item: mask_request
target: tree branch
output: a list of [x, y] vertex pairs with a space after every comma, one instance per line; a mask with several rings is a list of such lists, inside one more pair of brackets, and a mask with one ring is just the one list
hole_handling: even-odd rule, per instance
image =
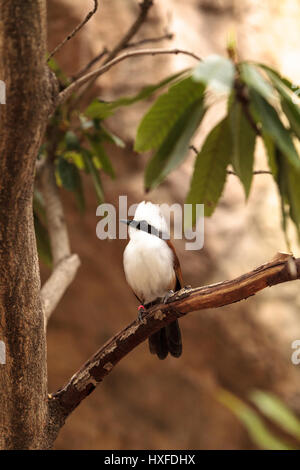
[[52, 109], [57, 91], [57, 80], [45, 65], [46, 45], [46, 0], [33, 1], [12, 0], [0, 2], [0, 61], [1, 79], [6, 83], [7, 105], [1, 105], [0, 144], [0, 225], [1, 229], [0, 242], [0, 299], [1, 339], [6, 345], [7, 356], [6, 364], [1, 366], [0, 375], [0, 396], [2, 397], [0, 411], [0, 446], [1, 450], [32, 449], [45, 449], [48, 445], [48, 438], [44, 433], [48, 412], [46, 399], [47, 386], [46, 348], [43, 313], [40, 298], [40, 278], [33, 220], [32, 200], [36, 157], [43, 138], [49, 113]]
[[192, 52], [186, 50], [180, 49], [145, 49], [137, 50], [125, 53], [115, 58], [98, 69], [87, 74], [81, 77], [77, 80], [70, 84], [67, 88], [60, 92], [58, 98], [57, 102], [57, 106], [61, 105], [64, 102], [78, 89], [93, 78], [98, 77], [106, 72], [113, 66], [131, 57], [136, 57], [148, 55], [152, 55], [152, 56], [164, 54], [184, 54], [194, 58], [199, 61], [201, 58]]
[[137, 18], [127, 32], [109, 54], [105, 62], [105, 64], [109, 62], [116, 57], [119, 52], [126, 48], [129, 42], [135, 35], [139, 30], [142, 25], [145, 21], [147, 17], [148, 13], [150, 9], [153, 5], [153, 0], [144, 0], [139, 4], [140, 12]]
[[[116, 45], [112, 50], [108, 52], [108, 56], [104, 62], [106, 64], [116, 57], [119, 52], [126, 48], [130, 40], [134, 37], [141, 27], [144, 22], [146, 21], [148, 13], [150, 9], [153, 5], [153, 0], [143, 0], [139, 5], [140, 9], [140, 13], [132, 25], [127, 32]], [[92, 86], [98, 77], [97, 75], [89, 81], [76, 99], [74, 103], [72, 104], [72, 108], [75, 108], [84, 95]]]
[[128, 44], [123, 47], [123, 49], [126, 49], [135, 47], [146, 44], [160, 42], [164, 40], [172, 40], [174, 36], [174, 34], [172, 33], [165, 33], [164, 35], [156, 37], [149, 38], [145, 38], [138, 41], [133, 42], [129, 42]]
[[296, 259], [291, 254], [278, 253], [273, 260], [233, 280], [191, 289], [185, 288], [173, 295], [167, 304], [156, 305], [148, 310], [142, 322], [136, 320], [112, 338], [93, 355], [70, 380], [63, 388], [49, 396], [49, 407], [55, 419], [61, 427], [67, 417], [95, 388], [113, 369], [115, 365], [131, 351], [155, 332], [175, 319], [194, 311], [210, 308], [216, 308], [243, 300], [270, 286], [300, 278], [300, 258]]
[[52, 57], [72, 38], [76, 35], [79, 30], [85, 25], [96, 12], [98, 8], [98, 0], [93, 0], [94, 2], [94, 6], [93, 10], [90, 11], [82, 22], [78, 25], [76, 27], [63, 41], [56, 46], [54, 50], [50, 53], [48, 57], [47, 62], [49, 62]]
[[62, 205], [59, 194], [58, 188], [56, 184], [54, 162], [48, 158], [41, 170], [40, 178], [41, 186], [41, 191], [44, 198], [47, 221], [54, 267], [58, 265], [61, 260], [68, 257], [71, 253], [67, 227], [66, 224]]
[[56, 267], [47, 281], [46, 281], [41, 290], [41, 297], [45, 318], [45, 325], [46, 325], [52, 313], [55, 309], [68, 287], [74, 279], [78, 269], [80, 265], [80, 260], [77, 254], [72, 254], [66, 258], [61, 261]]
[[55, 172], [53, 159], [50, 159], [48, 154], [48, 158], [40, 169], [39, 180], [40, 178], [40, 187], [45, 203], [45, 208], [52, 255], [53, 259], [53, 272], [41, 289], [41, 299], [44, 310], [45, 322], [45, 327], [51, 314], [54, 310], [64, 293], [73, 280], [80, 265], [79, 257], [75, 254], [71, 255], [70, 243], [62, 205], [55, 179]]
[[76, 75], [72, 76], [71, 81], [73, 82], [75, 81], [83, 75], [87, 73], [87, 72], [93, 65], [99, 61], [106, 55], [110, 52], [108, 50], [105, 46], [102, 51], [89, 62], [83, 69], [79, 71]]

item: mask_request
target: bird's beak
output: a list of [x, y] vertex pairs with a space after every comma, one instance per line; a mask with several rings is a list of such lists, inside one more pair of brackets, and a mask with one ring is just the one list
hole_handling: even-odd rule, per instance
[[125, 224], [130, 225], [130, 224], [132, 221], [133, 220], [120, 219], [120, 223], [121, 222]]

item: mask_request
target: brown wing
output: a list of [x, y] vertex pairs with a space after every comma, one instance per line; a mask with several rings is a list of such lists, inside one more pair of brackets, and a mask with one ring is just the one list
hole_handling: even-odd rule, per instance
[[179, 261], [174, 247], [170, 240], [165, 240], [168, 245], [172, 251], [174, 256], [174, 269], [176, 277], [175, 291], [176, 291], [180, 290], [183, 286], [183, 281], [181, 269]]

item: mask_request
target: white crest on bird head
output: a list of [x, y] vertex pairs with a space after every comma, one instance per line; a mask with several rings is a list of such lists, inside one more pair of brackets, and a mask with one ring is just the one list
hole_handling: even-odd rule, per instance
[[160, 209], [159, 205], [148, 202], [142, 201], [137, 207], [135, 212], [134, 219], [136, 221], [146, 221], [150, 225], [159, 231], [165, 234], [169, 234], [169, 229], [166, 221]]

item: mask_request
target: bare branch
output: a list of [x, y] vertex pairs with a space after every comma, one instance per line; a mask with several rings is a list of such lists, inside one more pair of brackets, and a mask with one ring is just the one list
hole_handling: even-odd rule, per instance
[[79, 30], [85, 25], [96, 12], [98, 8], [98, 0], [93, 0], [94, 2], [94, 6], [93, 10], [90, 11], [82, 22], [78, 25], [76, 27], [63, 41], [56, 46], [54, 50], [50, 53], [48, 57], [47, 62], [49, 62], [52, 57], [72, 38], [76, 35]]
[[63, 209], [55, 179], [55, 172], [53, 160], [48, 157], [39, 171], [40, 188], [44, 199], [48, 230], [49, 234], [54, 267], [53, 271], [41, 290], [41, 299], [44, 310], [45, 322], [45, 327], [52, 312], [53, 312], [59, 301], [74, 278], [80, 265], [80, 261], [78, 255], [71, 253], [67, 227], [65, 220]]
[[41, 292], [41, 298], [44, 311], [45, 319], [45, 324], [47, 324], [49, 318], [64, 294], [68, 287], [72, 282], [80, 265], [80, 260], [77, 254], [73, 254], [63, 260], [58, 264], [49, 278], [42, 287]]
[[161, 36], [149, 38], [145, 38], [141, 40], [133, 42], [129, 42], [126, 46], [123, 47], [123, 49], [126, 49], [135, 47], [149, 43], [153, 43], [160, 42], [164, 40], [172, 40], [174, 36], [174, 34], [172, 33], [167, 33]]
[[291, 254], [278, 253], [273, 260], [233, 280], [191, 289], [185, 288], [173, 295], [168, 303], [155, 306], [148, 310], [142, 322], [134, 321], [111, 339], [90, 358], [62, 389], [49, 396], [49, 406], [61, 426], [66, 418], [95, 388], [113, 369], [115, 365], [131, 351], [155, 332], [165, 325], [190, 312], [211, 308], [216, 308], [243, 300], [270, 286], [300, 278], [300, 258], [295, 259]]
[[45, 203], [45, 207], [52, 254], [54, 267], [59, 264], [59, 262], [65, 258], [69, 257], [71, 253], [70, 248], [69, 238], [62, 205], [59, 194], [58, 188], [56, 184], [55, 175], [54, 162], [49, 159], [45, 162], [40, 175], [41, 189]]
[[[119, 52], [126, 48], [126, 47], [129, 42], [139, 30], [144, 22], [145, 22], [149, 11], [153, 4], [153, 0], [144, 0], [139, 4], [140, 12], [137, 18], [127, 32], [121, 39], [117, 44], [109, 53], [107, 58], [103, 64], [106, 64], [116, 57]], [[78, 104], [87, 91], [91, 88], [98, 77], [96, 75], [92, 80], [88, 82], [84, 88], [81, 91], [72, 104], [72, 108], [78, 107]]]
[[86, 73], [87, 73], [88, 70], [99, 61], [106, 55], [107, 55], [109, 51], [108, 50], [105, 46], [102, 51], [96, 56], [80, 71], [75, 75], [72, 78], [72, 82], [73, 82]]
[[[164, 40], [170, 40], [174, 37], [173, 33], [167, 33], [161, 36], [150, 38], [145, 38], [139, 41], [129, 43], [123, 47], [123, 49], [127, 49], [143, 45], [149, 43], [155, 43], [160, 42]], [[106, 46], [105, 46], [100, 53], [91, 60], [84, 68], [71, 78], [72, 83], [73, 82], [83, 75], [94, 65], [102, 59], [105, 55], [110, 54], [110, 52], [107, 48]]]
[[93, 78], [98, 77], [106, 72], [113, 66], [129, 58], [150, 55], [152, 56], [164, 54], [184, 54], [189, 56], [199, 61], [201, 58], [192, 52], [186, 50], [180, 49], [160, 49], [145, 49], [137, 50], [122, 54], [109, 62], [98, 69], [87, 74], [77, 80], [71, 84], [65, 89], [59, 93], [58, 99], [56, 104], [58, 106], [64, 102], [78, 89]]
[[[150, 38], [146, 38], [139, 41], [129, 43], [123, 47], [123, 49], [127, 49], [135, 47], [149, 43], [153, 43], [160, 42], [164, 40], [170, 40], [174, 37], [173, 33], [167, 33], [161, 36]], [[73, 82], [83, 75], [94, 65], [99, 61], [106, 55], [111, 53], [110, 52], [105, 45], [102, 51], [89, 62], [84, 68], [71, 78], [72, 83]]]
[[112, 50], [109, 54], [105, 62], [106, 63], [110, 62], [114, 58], [116, 57], [118, 53], [124, 49], [139, 30], [142, 25], [145, 21], [147, 17], [148, 13], [150, 9], [153, 5], [153, 0], [144, 0], [139, 4], [140, 12], [137, 18], [128, 31], [122, 38], [119, 42]]

